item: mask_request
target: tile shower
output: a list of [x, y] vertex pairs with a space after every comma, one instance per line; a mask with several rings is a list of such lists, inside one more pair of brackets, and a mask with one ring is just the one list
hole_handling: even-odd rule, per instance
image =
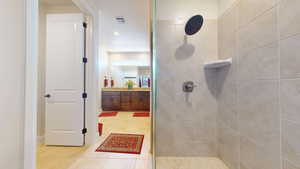
[[[157, 169], [194, 169], [191, 165], [187, 166], [178, 163], [184, 163], [185, 159], [209, 159], [213, 158], [220, 159], [231, 169], [300, 169], [300, 56], [298, 50], [300, 46], [300, 0], [216, 0], [215, 4], [208, 0], [188, 1], [178, 0], [174, 1], [164, 0], [157, 0], [156, 45], [158, 67], [157, 78], [157, 85], [156, 140]], [[189, 13], [180, 19], [186, 21], [193, 14], [202, 14], [205, 18], [203, 27], [197, 35], [185, 37], [184, 30], [184, 24], [174, 17], [165, 17], [165, 11], [171, 11], [173, 7], [177, 13]], [[204, 63], [209, 61], [232, 58], [232, 66], [216, 69], [204, 69]], [[182, 91], [182, 83], [189, 80], [194, 81], [197, 86], [193, 93], [187, 94]], [[167, 167], [166, 162], [172, 158], [177, 160], [175, 165]], [[213, 5], [217, 6], [219, 12], [215, 14]], [[167, 2], [179, 5], [166, 5]], [[204, 10], [206, 6], [211, 12]]]

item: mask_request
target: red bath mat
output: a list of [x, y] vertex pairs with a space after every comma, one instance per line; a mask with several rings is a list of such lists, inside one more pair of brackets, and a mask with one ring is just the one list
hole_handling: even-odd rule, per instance
[[148, 112], [137, 112], [133, 114], [133, 117], [150, 117], [150, 113]]
[[96, 152], [107, 152], [118, 153], [135, 154], [139, 154], [141, 153], [144, 137], [144, 135], [126, 134], [119, 134], [111, 133], [106, 139], [97, 149]]
[[112, 117], [117, 115], [119, 113], [117, 112], [101, 112], [103, 113], [99, 114], [99, 117]]

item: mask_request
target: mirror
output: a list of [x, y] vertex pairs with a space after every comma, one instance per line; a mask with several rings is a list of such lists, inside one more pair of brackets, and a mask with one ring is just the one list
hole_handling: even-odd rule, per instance
[[196, 16], [191, 17], [186, 24], [185, 29], [186, 34], [189, 35], [193, 35], [197, 33], [201, 28], [203, 24], [203, 16], [199, 15], [194, 15]]

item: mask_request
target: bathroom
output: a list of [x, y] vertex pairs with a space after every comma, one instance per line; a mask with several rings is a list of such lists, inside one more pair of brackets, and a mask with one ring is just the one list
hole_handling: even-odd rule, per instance
[[[43, 100], [55, 99], [55, 95], [42, 92], [38, 82], [43, 72], [38, 69], [42, 67], [39, 46], [43, 48], [47, 44], [39, 42], [39, 33], [47, 33], [39, 31], [39, 24], [46, 26], [39, 14], [39, 0], [0, 0], [0, 17], [3, 21], [0, 33], [0, 48], [3, 60], [0, 64], [0, 72], [2, 79], [0, 86], [1, 96], [0, 124], [2, 131], [0, 150], [0, 169], [34, 169], [39, 167], [39, 153], [44, 153], [42, 164], [50, 164], [45, 169], [203, 169], [300, 169], [300, 59], [298, 50], [300, 46], [300, 0], [138, 0], [42, 0], [50, 3], [51, 8], [43, 6], [53, 14], [52, 3], [59, 3], [60, 7], [54, 10], [60, 14], [65, 6], [70, 2], [76, 6], [76, 12], [80, 11], [77, 28], [73, 17], [68, 27], [78, 34], [79, 41], [71, 40], [66, 45], [77, 43], [84, 46], [80, 48], [81, 52], [70, 50], [70, 55], [77, 58], [76, 65], [82, 69], [87, 68], [86, 73], [76, 73], [80, 68], [73, 69], [53, 64], [53, 70], [62, 72], [53, 73], [53, 85], [66, 84], [76, 85], [67, 79], [76, 79], [80, 93], [69, 97], [68, 101], [58, 99], [56, 106], [64, 104], [70, 106], [74, 99], [79, 100], [77, 105], [85, 107], [52, 112], [59, 113], [52, 122], [53, 130], [58, 133], [77, 134], [80, 138], [80, 146], [48, 146], [55, 151], [39, 151], [37, 145], [43, 138], [38, 128], [41, 124], [39, 113]], [[131, 113], [129, 118], [147, 121], [147, 127], [138, 127], [140, 131], [147, 130], [146, 137], [137, 132], [116, 135], [106, 145], [106, 137], [100, 135], [98, 124], [102, 82], [104, 66], [100, 64], [103, 57], [103, 29], [105, 12], [114, 11], [113, 18], [127, 14], [139, 15], [129, 9], [136, 5], [136, 11], [149, 13], [149, 53], [151, 73], [149, 89], [149, 102], [150, 110], [145, 117], [133, 117]], [[80, 116], [82, 125], [76, 125], [76, 133], [64, 128], [58, 129], [59, 124], [79, 124], [70, 120]], [[50, 36], [62, 44], [61, 35], [70, 35], [71, 31]], [[61, 117], [64, 112], [71, 112], [64, 122]], [[62, 64], [66, 61], [62, 57], [52, 62]], [[59, 142], [69, 141], [63, 137], [55, 137]], [[54, 78], [69, 72], [65, 79]], [[131, 122], [126, 121], [125, 125], [126, 133]], [[129, 19], [134, 28], [128, 30], [135, 32], [136, 25]], [[74, 13], [73, 8], [66, 7], [67, 12]], [[57, 46], [53, 51], [58, 51], [59, 43], [51, 43]], [[68, 87], [67, 91], [73, 93], [74, 89]], [[122, 152], [114, 150], [123, 148], [127, 146]], [[143, 9], [139, 3], [147, 4]], [[129, 40], [136, 42], [135, 37]], [[102, 151], [110, 149], [109, 153]], [[55, 91], [62, 93], [61, 89]]]

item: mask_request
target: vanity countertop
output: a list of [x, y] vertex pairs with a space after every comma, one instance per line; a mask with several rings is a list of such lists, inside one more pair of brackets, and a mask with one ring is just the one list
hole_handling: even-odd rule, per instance
[[102, 88], [102, 91], [150, 91], [150, 88], [134, 88], [130, 89], [126, 88]]

